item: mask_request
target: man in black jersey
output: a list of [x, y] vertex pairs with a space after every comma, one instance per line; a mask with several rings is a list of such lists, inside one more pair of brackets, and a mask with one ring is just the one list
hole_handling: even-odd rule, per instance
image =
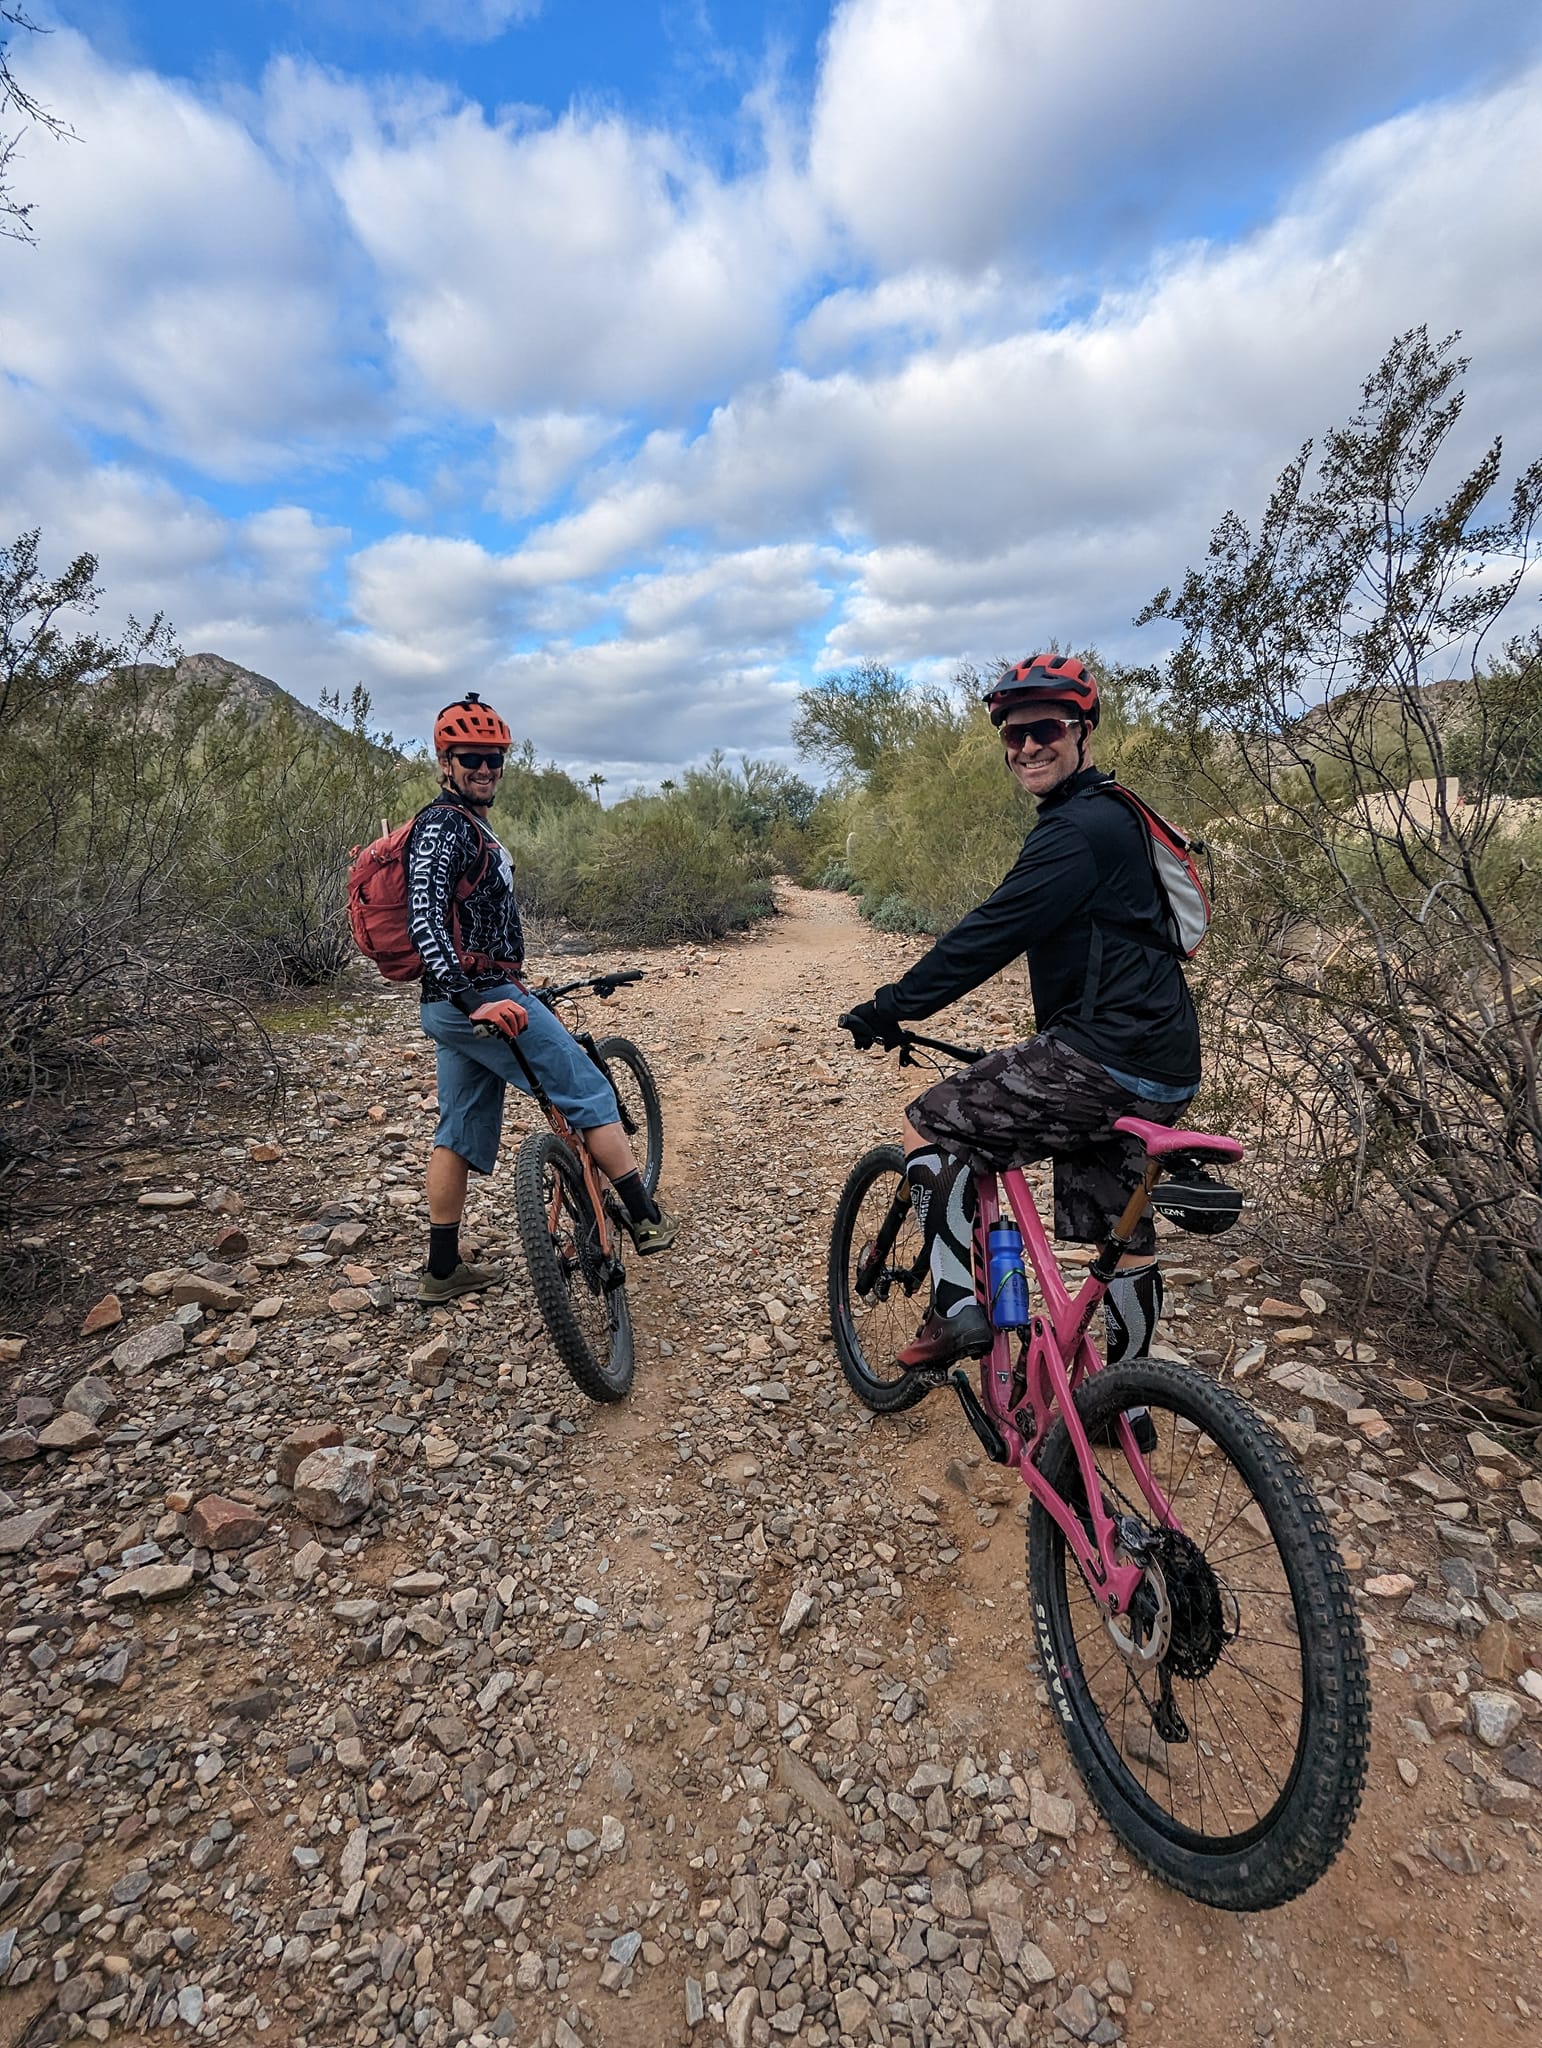
[[[993, 894], [942, 937], [906, 974], [842, 1017], [859, 1046], [895, 1043], [898, 1021], [926, 1019], [1026, 953], [1037, 1035], [1025, 1044], [1004, 1048], [925, 1091], [907, 1109], [903, 1141], [914, 1206], [927, 1238], [933, 1286], [931, 1309], [899, 1360], [910, 1367], [939, 1367], [989, 1348], [994, 1332], [975, 1296], [971, 1264], [973, 1171], [1053, 1159], [1056, 1235], [1075, 1242], [1100, 1242], [1141, 1176], [1142, 1148], [1111, 1129], [1121, 1115], [1173, 1125], [1199, 1085], [1200, 1051], [1197, 1019], [1167, 926], [1144, 827], [1125, 802], [1098, 795], [1113, 779], [1092, 764], [1092, 737], [1100, 713], [1097, 681], [1075, 657], [1041, 654], [1007, 669], [985, 698], [1015, 780], [1038, 801], [1037, 819], [1014, 866]], [[1149, 1210], [1107, 1292], [1109, 1362], [1146, 1355], [1160, 1313], [1162, 1289]]]
[[667, 1251], [679, 1227], [643, 1188], [608, 1079], [550, 1011], [519, 984], [525, 946], [509, 856], [486, 822], [512, 738], [506, 722], [473, 692], [440, 712], [433, 733], [442, 793], [418, 815], [408, 844], [408, 933], [423, 962], [421, 1021], [436, 1045], [439, 1118], [425, 1184], [430, 1216], [428, 1263], [419, 1283], [418, 1300], [437, 1303], [502, 1282], [502, 1267], [466, 1263], [459, 1255], [459, 1231], [471, 1170], [490, 1174], [496, 1161], [506, 1085], [528, 1086], [509, 1045], [518, 1037], [521, 1055], [582, 1140], [622, 1203], [629, 1231], [640, 1254]]

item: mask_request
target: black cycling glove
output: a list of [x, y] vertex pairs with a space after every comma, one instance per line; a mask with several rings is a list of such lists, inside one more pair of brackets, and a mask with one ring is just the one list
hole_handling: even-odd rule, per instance
[[897, 1020], [873, 1001], [854, 1006], [839, 1018], [839, 1026], [851, 1034], [857, 1049], [866, 1050], [876, 1042], [892, 1050], [901, 1043], [901, 1030]]

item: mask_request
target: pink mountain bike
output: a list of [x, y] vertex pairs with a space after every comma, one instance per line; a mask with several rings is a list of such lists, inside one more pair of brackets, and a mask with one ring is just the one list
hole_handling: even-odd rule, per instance
[[[1351, 1830], [1367, 1772], [1370, 1712], [1366, 1659], [1350, 1586], [1321, 1507], [1278, 1434], [1239, 1397], [1186, 1365], [1142, 1360], [1106, 1367], [1091, 1334], [1096, 1310], [1147, 1203], [1209, 1232], [1233, 1220], [1241, 1203], [1205, 1171], [1242, 1155], [1239, 1142], [1129, 1118], [1115, 1125], [1146, 1148], [1146, 1173], [1074, 1296], [1067, 1291], [1023, 1172], [995, 1174], [977, 1176], [974, 1257], [978, 1298], [997, 1328], [974, 1387], [965, 1368], [906, 1370], [895, 1361], [928, 1300], [928, 1264], [897, 1144], [878, 1145], [852, 1167], [836, 1207], [829, 1261], [829, 1303], [836, 1351], [851, 1389], [875, 1413], [899, 1413], [949, 1383], [990, 1460], [1017, 1468], [1032, 1497], [1027, 1536], [1028, 1581], [1042, 1672], [1076, 1766], [1103, 1815], [1127, 1847], [1173, 1887], [1211, 1906], [1244, 1911], [1278, 1906], [1306, 1890], [1331, 1865]], [[997, 1288], [993, 1315], [990, 1250], [1013, 1219], [1038, 1288]], [[970, 1064], [981, 1054], [904, 1032], [901, 1065], [920, 1050]]]

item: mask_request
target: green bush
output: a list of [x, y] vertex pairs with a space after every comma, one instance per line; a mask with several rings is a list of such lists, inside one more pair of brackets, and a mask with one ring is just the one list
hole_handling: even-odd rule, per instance
[[[882, 664], [867, 662], [843, 676], [826, 679], [802, 697], [794, 730], [800, 744], [836, 771], [835, 789], [822, 799], [821, 848], [825, 872], [837, 864], [863, 898], [863, 912], [875, 921], [908, 920], [887, 928], [942, 932], [991, 893], [1015, 861], [1034, 818], [1033, 805], [1005, 767], [1001, 743], [981, 703], [986, 679], [971, 665], [960, 667], [950, 688], [914, 688]], [[1093, 649], [1083, 656], [1103, 679], [1103, 715], [1096, 739], [1097, 764], [1117, 769], [1133, 754], [1149, 724], [1150, 679], [1147, 672], [1103, 664]]]
[[347, 710], [348, 723], [321, 732], [292, 705], [281, 702], [263, 717], [218, 715], [214, 725], [227, 727], [236, 749], [231, 771], [210, 806], [207, 886], [203, 914], [209, 930], [221, 936], [224, 973], [245, 987], [315, 986], [336, 977], [355, 956], [346, 914], [346, 879], [353, 847], [374, 838], [400, 804], [402, 765], [383, 736], [370, 734], [368, 694], [356, 689]]
[[496, 807], [490, 821], [514, 863], [516, 895], [524, 917], [538, 919], [571, 919], [574, 915], [574, 896], [580, 867], [603, 834], [605, 814], [587, 798], [582, 805], [538, 811], [523, 819], [504, 820]]
[[859, 905], [862, 916], [880, 930], [891, 933], [922, 934], [933, 932], [935, 925], [904, 896], [895, 893], [880, 898], [864, 897]]
[[662, 799], [639, 799], [605, 814], [604, 825], [579, 863], [569, 897], [567, 914], [575, 921], [618, 940], [657, 945], [677, 940], [710, 941], [775, 911], [769, 865], [761, 851], [738, 840], [727, 828], [706, 826], [688, 804]]

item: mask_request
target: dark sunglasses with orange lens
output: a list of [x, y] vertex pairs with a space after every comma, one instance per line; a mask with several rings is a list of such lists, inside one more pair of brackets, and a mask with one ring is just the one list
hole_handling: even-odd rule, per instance
[[1011, 751], [1019, 750], [1030, 741], [1037, 746], [1046, 747], [1056, 744], [1072, 729], [1080, 730], [1083, 720], [1057, 716], [1045, 716], [1024, 722], [1004, 722], [999, 729], [1004, 746]]
[[458, 749], [452, 754], [455, 761], [467, 770], [474, 771], [485, 769], [500, 773], [505, 767], [505, 757], [502, 751], [465, 751]]

